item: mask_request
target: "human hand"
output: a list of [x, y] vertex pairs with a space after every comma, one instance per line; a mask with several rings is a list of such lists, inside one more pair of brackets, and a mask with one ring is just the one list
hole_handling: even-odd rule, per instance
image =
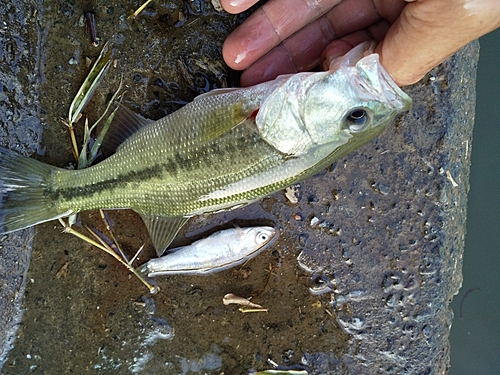
[[[273, 79], [280, 74], [309, 70], [319, 64], [326, 70], [333, 59], [344, 54], [354, 46], [364, 41], [374, 40], [379, 43], [374, 51], [380, 55], [380, 61], [399, 86], [403, 86], [417, 82], [430, 70], [442, 62], [467, 43], [495, 29], [500, 27], [500, 6], [497, 0], [299, 0], [270, 0], [255, 12], [226, 39], [223, 48], [223, 57], [230, 68], [244, 71], [241, 78], [241, 85], [246, 86]], [[229, 13], [238, 13], [255, 4], [258, 0], [220, 0], [223, 6]]]

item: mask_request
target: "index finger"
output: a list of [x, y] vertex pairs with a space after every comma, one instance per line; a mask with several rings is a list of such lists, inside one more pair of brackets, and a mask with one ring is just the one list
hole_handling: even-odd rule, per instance
[[285, 1], [275, 0], [270, 0], [249, 17], [246, 21], [231, 33], [224, 42], [223, 49], [224, 59], [229, 67], [238, 70], [243, 70], [295, 32], [321, 16], [343, 0], [327, 0], [323, 1], [311, 0], [289, 0]]

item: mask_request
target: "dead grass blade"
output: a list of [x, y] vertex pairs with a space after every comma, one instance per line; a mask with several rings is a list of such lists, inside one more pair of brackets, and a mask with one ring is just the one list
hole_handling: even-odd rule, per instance
[[68, 233], [73, 235], [109, 254], [123, 265], [141, 281], [149, 290], [152, 295], [158, 292], [158, 287], [155, 286], [149, 283], [129, 264], [124, 260], [105, 242], [93, 230], [86, 226], [86, 228], [94, 237], [98, 242], [79, 232], [73, 229], [69, 226], [61, 219], [59, 219], [60, 222], [64, 229], [63, 228], [64, 233]]
[[98, 58], [91, 69], [76, 95], [71, 104], [69, 110], [68, 121], [66, 124], [69, 129], [73, 150], [76, 160], [79, 160], [79, 154], [75, 134], [74, 136], [73, 124], [77, 122], [83, 110], [90, 100], [94, 92], [111, 64], [112, 49], [108, 48], [108, 43], [106, 43], [103, 48]]

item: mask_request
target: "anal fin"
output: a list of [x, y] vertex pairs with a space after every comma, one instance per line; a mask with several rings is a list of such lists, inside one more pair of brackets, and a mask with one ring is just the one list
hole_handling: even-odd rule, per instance
[[154, 246], [158, 255], [161, 256], [174, 239], [180, 229], [189, 219], [185, 217], [174, 217], [149, 214], [138, 212], [145, 224]]

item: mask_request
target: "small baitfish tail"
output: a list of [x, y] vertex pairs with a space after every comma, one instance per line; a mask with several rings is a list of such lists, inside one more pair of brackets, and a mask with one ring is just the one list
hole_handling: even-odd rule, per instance
[[72, 212], [60, 212], [58, 203], [51, 191], [51, 177], [56, 168], [26, 157], [4, 148], [0, 147], [0, 235], [68, 215]]

